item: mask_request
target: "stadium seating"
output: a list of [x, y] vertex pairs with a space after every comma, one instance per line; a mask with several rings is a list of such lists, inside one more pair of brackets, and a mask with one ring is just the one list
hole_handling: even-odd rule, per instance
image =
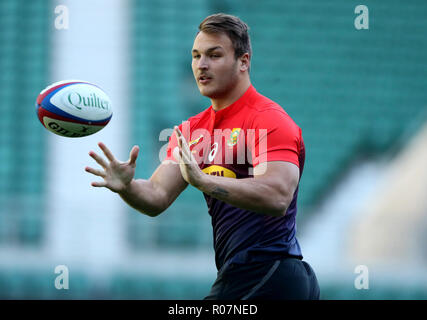
[[202, 299], [209, 291], [212, 283], [210, 281], [197, 279], [188, 276], [180, 277], [164, 276], [141, 274], [130, 274], [118, 273], [112, 277], [111, 285], [108, 290], [109, 293], [113, 299], [176, 299], [176, 297], [180, 297], [180, 299]]
[[49, 1], [27, 1], [1, 0], [0, 5], [0, 71], [0, 108], [2, 116], [0, 120], [0, 218], [3, 222], [0, 231], [0, 245], [26, 245], [37, 246], [43, 240], [43, 220], [44, 212], [43, 208], [44, 168], [45, 131], [36, 120], [35, 113], [35, 99], [42, 88], [47, 85], [48, 68], [49, 20]]
[[[386, 6], [377, 0], [368, 6], [375, 15], [368, 30], [357, 31], [354, 26], [354, 5], [340, 1], [328, 1], [325, 20], [325, 6], [312, 1], [300, 1], [293, 3], [269, 0], [264, 2], [248, 1], [234, 5], [231, 1], [221, 1], [209, 7], [206, 2], [184, 1], [178, 5], [166, 1], [157, 7], [151, 2], [134, 2], [133, 20], [134, 102], [134, 118], [133, 140], [145, 146], [144, 167], [139, 169], [138, 174], [145, 177], [158, 165], [157, 152], [164, 142], [156, 144], [159, 132], [201, 111], [209, 105], [209, 101], [198, 96], [197, 88], [192, 84], [189, 52], [199, 21], [211, 12], [224, 10], [242, 17], [250, 26], [253, 50], [251, 77], [257, 90], [279, 103], [302, 129], [306, 147], [306, 161], [299, 194], [299, 218], [301, 222], [314, 213], [314, 208], [354, 162], [378, 155], [397, 147], [402, 135], [410, 135], [418, 128], [416, 122], [427, 118], [424, 112], [427, 93], [425, 89], [427, 72], [424, 61], [427, 49], [427, 40], [424, 35], [427, 6], [419, 3], [401, 7], [398, 1], [392, 1]], [[199, 226], [206, 225], [205, 206], [191, 189], [188, 197], [180, 197], [168, 216], [183, 215], [200, 219]], [[186, 219], [176, 225], [160, 219], [155, 223], [166, 224], [159, 229], [170, 229], [171, 241], [161, 240], [164, 244], [175, 242], [178, 233], [186, 234]], [[180, 209], [184, 202], [188, 209], [185, 213]], [[139, 230], [144, 230], [144, 222], [140, 220]], [[179, 90], [181, 84], [188, 89]]]
[[[160, 1], [133, 1], [132, 39], [133, 49], [133, 80], [132, 143], [142, 145], [143, 151], [138, 161], [145, 164], [137, 168], [137, 176], [147, 179], [159, 164], [159, 151], [168, 141], [159, 141], [159, 134], [163, 129], [170, 128], [191, 116], [201, 111], [200, 106], [209, 107], [209, 101], [198, 94], [191, 71], [191, 47], [198, 25], [206, 14], [207, 2], [187, 0], [177, 3], [164, 0]], [[138, 215], [130, 215], [129, 233], [132, 245], [141, 249], [159, 246], [197, 245], [208, 242], [211, 238], [211, 232], [202, 234], [199, 230], [204, 230], [203, 225], [209, 226], [209, 221], [201, 194], [189, 188], [180, 196], [180, 201], [176, 203], [164, 214], [149, 223]], [[149, 241], [143, 234], [153, 235]], [[188, 221], [194, 221], [190, 227]], [[152, 232], [153, 228], [159, 232]]]
[[[279, 103], [302, 129], [307, 152], [305, 167], [300, 187], [298, 220], [302, 223], [316, 213], [315, 207], [354, 162], [396, 150], [426, 121], [427, 79], [426, 57], [427, 3], [420, 1], [403, 4], [396, 0], [368, 2], [371, 14], [370, 29], [357, 31], [354, 27], [354, 3], [336, 0], [319, 3], [313, 0], [286, 2], [278, 0], [213, 1], [185, 0], [179, 1], [159, 0], [131, 1], [130, 13], [131, 73], [131, 138], [128, 145], [139, 144], [142, 149], [138, 162], [137, 177], [148, 178], [159, 163], [159, 150], [168, 141], [159, 141], [159, 134], [209, 106], [209, 100], [199, 95], [190, 67], [190, 51], [198, 25], [206, 15], [221, 11], [237, 15], [249, 24], [253, 48], [251, 79], [258, 91]], [[52, 7], [49, 1], [1, 0], [0, 5], [0, 130], [0, 247], [40, 248], [45, 238], [45, 208], [44, 197], [46, 169], [45, 144], [47, 133], [35, 119], [34, 100], [40, 89], [48, 85]], [[17, 269], [3, 266], [0, 270], [0, 299], [81, 299], [92, 298], [135, 299], [201, 299], [208, 293], [213, 279], [136, 274], [119, 270], [102, 282], [83, 271], [72, 272], [69, 291], [54, 289], [55, 275], [49, 270]], [[130, 211], [126, 235], [133, 252], [143, 255], [145, 250], [205, 249], [212, 250], [212, 231], [206, 205], [200, 192], [189, 186], [167, 211], [154, 219]], [[427, 299], [424, 284], [395, 287], [385, 284], [367, 291], [355, 290], [351, 282], [330, 281], [321, 284], [322, 299]]]
[[82, 272], [73, 269], [73, 276], [69, 278], [68, 290], [63, 289], [59, 291], [55, 286], [55, 279], [57, 275], [52, 272], [43, 271], [32, 268], [31, 270], [25, 269], [0, 269], [0, 299], [78, 299], [103, 298], [105, 294], [105, 289], [99, 290], [96, 281], [93, 277], [89, 280], [88, 276]]

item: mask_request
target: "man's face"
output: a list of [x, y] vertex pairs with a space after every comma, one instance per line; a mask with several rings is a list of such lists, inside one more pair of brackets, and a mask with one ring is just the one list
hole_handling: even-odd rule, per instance
[[192, 68], [195, 79], [201, 94], [213, 99], [223, 97], [235, 87], [238, 81], [239, 73], [239, 68], [238, 59], [236, 60], [234, 56], [234, 49], [231, 40], [227, 35], [222, 33], [214, 34], [199, 32], [194, 41], [192, 52]]

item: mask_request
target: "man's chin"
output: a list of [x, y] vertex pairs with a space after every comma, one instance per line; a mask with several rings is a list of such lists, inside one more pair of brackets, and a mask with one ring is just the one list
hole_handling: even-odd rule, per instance
[[201, 94], [202, 95], [206, 97], [210, 98], [214, 96], [215, 96], [215, 90], [211, 89], [212, 88], [203, 87], [199, 87], [199, 91]]

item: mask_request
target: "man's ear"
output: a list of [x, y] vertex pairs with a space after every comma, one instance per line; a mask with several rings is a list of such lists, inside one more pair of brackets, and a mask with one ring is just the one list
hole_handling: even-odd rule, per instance
[[249, 70], [250, 66], [250, 58], [249, 53], [245, 53], [239, 58], [240, 62], [240, 71], [244, 72], [245, 71]]

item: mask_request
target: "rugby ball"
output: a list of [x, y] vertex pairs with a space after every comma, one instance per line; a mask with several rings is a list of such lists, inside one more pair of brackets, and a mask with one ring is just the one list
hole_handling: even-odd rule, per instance
[[84, 137], [96, 133], [107, 125], [111, 119], [112, 115], [112, 110], [111, 101], [105, 92], [97, 86], [88, 82], [77, 80], [67, 80], [54, 83], [41, 91], [36, 100], [36, 110], [38, 118], [44, 127], [48, 130], [58, 135], [66, 137]]

